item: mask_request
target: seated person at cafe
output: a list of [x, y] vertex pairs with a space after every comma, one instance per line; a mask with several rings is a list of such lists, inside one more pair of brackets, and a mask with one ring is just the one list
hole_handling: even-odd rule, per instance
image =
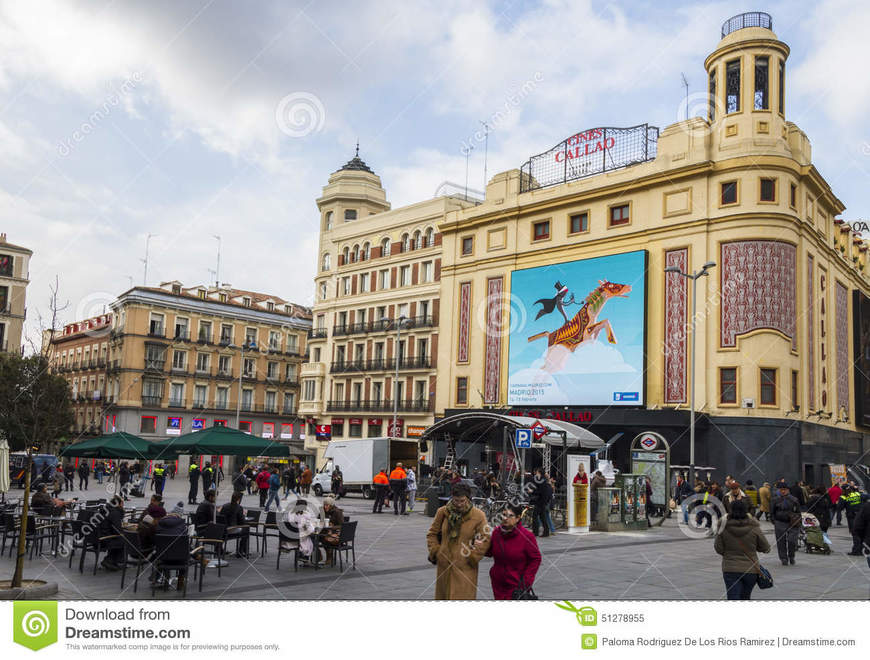
[[197, 533], [208, 524], [215, 520], [215, 506], [216, 492], [210, 488], [205, 494], [205, 498], [198, 506], [194, 516], [194, 523]]
[[344, 520], [343, 510], [335, 506], [335, 499], [332, 497], [325, 497], [323, 504], [323, 508], [326, 520], [326, 526], [320, 531], [320, 541], [326, 549], [326, 562], [332, 561], [334, 548], [339, 545], [340, 530]]
[[314, 546], [312, 536], [316, 530], [316, 518], [313, 511], [309, 509], [306, 500], [298, 499], [293, 506], [286, 509], [285, 519], [291, 535], [299, 540], [284, 540], [281, 544], [286, 551], [298, 547], [301, 560], [308, 560], [312, 555]]
[[157, 520], [156, 525], [156, 533], [177, 536], [182, 536], [186, 535], [188, 526], [185, 518], [184, 509], [184, 504], [179, 501], [173, 509], [165, 516]]
[[116, 495], [106, 506], [105, 514], [100, 522], [99, 533], [101, 537], [116, 536], [103, 542], [103, 547], [107, 548], [107, 553], [101, 564], [104, 569], [111, 571], [119, 571], [124, 560], [122, 536], [124, 511], [122, 497]]
[[75, 502], [72, 500], [66, 501], [58, 498], [54, 498], [48, 493], [46, 484], [43, 483], [38, 486], [37, 492], [33, 494], [30, 505], [33, 510], [41, 509], [54, 513], [59, 513], [65, 506], [70, 506]]
[[231, 497], [231, 501], [225, 504], [219, 509], [219, 513], [225, 517], [228, 535], [241, 535], [236, 556], [239, 557], [246, 556], [248, 552], [249, 528], [241, 502], [243, 493], [240, 491], [235, 491]]
[[167, 515], [166, 509], [164, 507], [162, 501], [162, 496], [155, 494], [152, 496], [149, 504], [145, 511], [145, 515], [150, 516], [155, 521]]

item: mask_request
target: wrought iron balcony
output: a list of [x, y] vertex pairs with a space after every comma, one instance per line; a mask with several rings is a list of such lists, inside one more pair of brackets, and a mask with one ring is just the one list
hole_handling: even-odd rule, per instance
[[764, 12], [747, 12], [733, 16], [722, 24], [721, 34], [722, 39], [729, 34], [738, 30], [751, 27], [761, 27], [772, 31], [772, 17], [768, 14]]
[[142, 395], [142, 406], [159, 406], [161, 402], [162, 396]]
[[308, 337], [311, 339], [322, 339], [327, 337], [327, 332], [328, 332], [326, 328], [315, 328], [317, 329], [312, 329], [308, 331]]
[[417, 412], [419, 413], [428, 412], [430, 408], [428, 401], [422, 400], [399, 400], [398, 405], [394, 407], [394, 401], [389, 399], [374, 400], [342, 401], [331, 400], [327, 402], [327, 412], [369, 412], [390, 413], [396, 410], [399, 412]]
[[186, 406], [184, 399], [170, 399], [168, 406], [172, 408], [185, 408]]
[[162, 372], [165, 364], [165, 360], [150, 359], [146, 357], [144, 367], [146, 371], [158, 371]]

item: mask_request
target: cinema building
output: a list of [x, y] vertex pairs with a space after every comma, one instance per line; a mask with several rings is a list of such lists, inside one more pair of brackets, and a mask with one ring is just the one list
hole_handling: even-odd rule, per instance
[[787, 116], [789, 47], [776, 37], [769, 15], [755, 13], [736, 16], [723, 26], [720, 42], [704, 62], [710, 98], [708, 114], [665, 127], [599, 128], [581, 131], [488, 182], [483, 203], [448, 210], [437, 226], [441, 238], [440, 303], [439, 333], [434, 423], [424, 436], [434, 447], [433, 462], [441, 464], [448, 438], [457, 443], [457, 460], [470, 469], [499, 460], [503, 428], [467, 413], [496, 413], [564, 420], [588, 429], [606, 441], [622, 433], [610, 456], [626, 467], [631, 439], [641, 431], [656, 430], [671, 443], [673, 464], [688, 464], [692, 281], [668, 267], [690, 274], [713, 262], [697, 285], [696, 410], [696, 463], [757, 482], [781, 477], [822, 482], [830, 464], [868, 463], [870, 408], [868, 395], [870, 307], [866, 246], [841, 218], [845, 206], [813, 164], [810, 140]]

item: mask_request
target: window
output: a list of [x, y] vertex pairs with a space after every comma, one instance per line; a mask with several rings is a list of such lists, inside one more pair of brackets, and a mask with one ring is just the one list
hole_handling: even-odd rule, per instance
[[410, 247], [410, 242], [409, 235], [406, 233], [401, 236], [401, 252], [405, 252], [409, 251]]
[[254, 377], [255, 373], [255, 360], [250, 358], [245, 358], [243, 366], [243, 376], [250, 378]]
[[370, 252], [371, 254], [370, 244], [367, 242], [363, 244], [361, 256], [361, 260], [366, 260], [370, 259]]
[[279, 371], [277, 362], [271, 362], [271, 361], [267, 363], [267, 378], [272, 379], [277, 379]]
[[243, 297], [243, 305], [247, 307], [250, 307], [251, 305], [251, 298], [249, 297]]
[[360, 249], [358, 245], [355, 245], [352, 250], [351, 253], [351, 262], [355, 262], [359, 260], [359, 255]]
[[391, 243], [389, 238], [385, 237], [381, 242], [381, 256], [389, 256], [391, 249]]
[[210, 358], [209, 354], [205, 353], [197, 353], [196, 360], [196, 368], [197, 372], [209, 372], [210, 368]]
[[342, 277], [342, 291], [344, 296], [350, 295], [351, 291], [351, 277]]
[[420, 249], [422, 246], [422, 239], [421, 234], [419, 230], [414, 232], [413, 239], [413, 249]]
[[720, 184], [720, 189], [721, 193], [720, 198], [720, 205], [724, 206], [738, 203], [737, 202], [737, 181], [731, 181], [729, 182], [724, 182]]
[[456, 405], [465, 405], [468, 403], [467, 394], [467, 377], [457, 377], [456, 382]]
[[330, 270], [330, 264], [331, 266], [330, 260], [331, 258], [329, 253], [325, 253], [322, 255], [321, 268], [322, 271], [326, 271]]
[[228, 345], [232, 343], [233, 331], [233, 326], [229, 324], [222, 324], [221, 327], [220, 343], [224, 345]]
[[333, 211], [328, 211], [325, 215], [325, 230], [331, 230], [333, 225]]
[[294, 353], [298, 353], [298, 336], [294, 334], [288, 334], [286, 337], [286, 352], [296, 354]]
[[209, 321], [199, 321], [199, 329], [198, 340], [205, 342], [210, 342], [212, 333], [212, 323]]
[[353, 422], [358, 421], [362, 422], [360, 418], [351, 418], [351, 422], [349, 425], [349, 437], [354, 438], [362, 438], [362, 424]]
[[807, 197], [807, 203], [806, 207], [807, 211], [807, 219], [813, 222], [814, 216], [814, 201], [811, 197]]
[[319, 363], [321, 360], [321, 348], [318, 347], [313, 350], [312, 354], [313, 358], [313, 363]]
[[170, 397], [169, 406], [184, 406], [184, 383], [172, 383], [170, 386]]
[[226, 409], [228, 405], [229, 388], [225, 387], [218, 387], [216, 391], [216, 399], [215, 404], [217, 409]]
[[545, 221], [535, 222], [533, 225], [533, 241], [546, 240], [550, 238], [550, 221]]
[[246, 388], [242, 390], [241, 397], [241, 409], [246, 411], [250, 411], [252, 407], [253, 397], [253, 389]]
[[13, 277], [13, 265], [14, 259], [12, 255], [4, 254], [0, 254], [0, 276], [7, 277]]
[[737, 369], [732, 367], [720, 368], [719, 372], [720, 378], [720, 404], [737, 404], [737, 386], [736, 379]]
[[250, 347], [252, 345], [257, 346], [257, 330], [254, 328], [246, 328], [245, 335], [245, 343], [246, 347]]
[[203, 408], [206, 406], [207, 398], [207, 386], [203, 385], [196, 385], [194, 391], [194, 406], [198, 408]]
[[295, 411], [295, 394], [292, 392], [285, 392], [283, 402], [283, 414], [293, 414]]
[[173, 353], [172, 369], [184, 370], [186, 366], [186, 351], [181, 351], [175, 350]]
[[198, 289], [198, 297], [201, 299], [205, 300], [206, 298], [206, 290], [204, 289]]
[[276, 392], [270, 391], [265, 393], [264, 406], [264, 411], [267, 412], [273, 413], [277, 412], [277, 396]]
[[164, 336], [164, 316], [161, 314], [156, 314], [152, 313], [150, 317], [149, 330], [149, 334], [153, 336]]
[[585, 213], [574, 214], [569, 217], [569, 222], [568, 233], [571, 234], [584, 232], [588, 231], [588, 213], [584, 212]]
[[776, 180], [772, 178], [760, 178], [760, 193], [759, 200], [762, 202], [776, 202]]
[[776, 406], [777, 404], [776, 381], [777, 369], [763, 368], [760, 371], [760, 401], [761, 405]]
[[333, 418], [331, 425], [331, 437], [335, 438], [338, 437], [342, 437], [344, 434], [344, 424], [343, 419]]
[[276, 331], [269, 331], [269, 350], [276, 351], [280, 351], [280, 333]]
[[434, 246], [434, 231], [432, 228], [428, 228], [425, 233], [425, 238], [424, 247], [430, 247]]
[[433, 280], [433, 262], [423, 262], [422, 265], [421, 281], [425, 283], [432, 282]]
[[188, 319], [176, 317], [175, 324], [175, 339], [187, 339], [189, 335], [188, 334], [188, 327], [189, 323]]
[[708, 90], [708, 113], [709, 121], [712, 122], [715, 120], [716, 100], [716, 73], [715, 68], [709, 73]]
[[740, 76], [740, 60], [734, 60], [726, 64], [726, 93], [725, 97], [726, 101], [726, 113], [740, 112], [740, 89], [741, 85]]
[[784, 88], [785, 68], [785, 64], [783, 60], [779, 60], [778, 92], [778, 113], [784, 115]]
[[617, 226], [627, 224], [630, 222], [630, 205], [628, 204], [621, 205], [610, 207], [610, 226]]
[[466, 256], [471, 255], [473, 252], [474, 240], [472, 236], [462, 237], [461, 246], [461, 255]]
[[369, 291], [369, 273], [361, 273], [360, 276], [360, 293], [364, 293]]
[[252, 431], [252, 421], [239, 421], [239, 430], [250, 434]]
[[408, 318], [409, 316], [409, 303], [402, 303], [397, 306], [397, 315], [400, 319], [401, 317]]
[[400, 286], [408, 286], [411, 284], [410, 271], [410, 266], [406, 265], [400, 268]]
[[378, 404], [382, 401], [383, 395], [383, 382], [372, 382], [372, 401]]
[[792, 409], [796, 411], [800, 408], [799, 402], [798, 379], [798, 371], [792, 369], [791, 374], [791, 395]]
[[156, 417], [148, 416], [142, 416], [140, 422], [140, 433], [149, 433], [151, 434], [156, 433]]
[[147, 379], [143, 381], [142, 397], [143, 399], [143, 405], [159, 405], [162, 395], [162, 382], [155, 380], [149, 380]]
[[754, 110], [769, 110], [768, 85], [769, 58], [765, 56], [755, 56], [754, 85]]
[[353, 221], [357, 219], [357, 210], [345, 210], [344, 214], [344, 218], [345, 222]]
[[379, 273], [379, 290], [384, 290], [389, 289], [390, 280], [389, 279], [389, 270], [381, 270]]
[[223, 293], [220, 293], [219, 296], [219, 301], [223, 303], [226, 303], [228, 298], [227, 299], [227, 294]]
[[797, 186], [793, 182], [790, 186], [790, 192], [789, 203], [791, 208], [796, 209]]
[[327, 296], [327, 285], [325, 282], [321, 282], [319, 286], [319, 291], [320, 299], [322, 300], [326, 300]]
[[306, 379], [304, 382], [303, 397], [305, 401], [314, 401], [316, 394], [316, 381], [313, 379]]
[[231, 375], [231, 357], [229, 356], [223, 355], [219, 357], [219, 363], [218, 368], [219, 374], [226, 375]]

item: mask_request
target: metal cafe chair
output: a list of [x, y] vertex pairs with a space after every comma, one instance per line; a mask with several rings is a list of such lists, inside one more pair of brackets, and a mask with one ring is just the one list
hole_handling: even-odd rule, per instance
[[348, 552], [350, 552], [352, 557], [352, 567], [355, 571], [355, 534], [358, 521], [343, 523], [340, 529], [338, 545], [333, 548], [333, 554], [332, 565], [335, 566], [335, 558], [338, 554], [339, 562], [339, 568], [343, 571], [343, 565], [341, 555], [342, 551], [344, 554], [344, 562], [348, 563]]
[[[172, 571], [176, 572], [179, 580], [183, 580], [182, 597], [186, 597], [190, 566], [194, 567], [194, 580], [198, 573], [199, 591], [202, 592], [202, 582], [204, 570], [200, 559], [195, 556], [203, 551], [203, 547], [199, 546], [191, 549], [189, 536], [183, 535], [156, 534], [154, 538], [155, 546], [155, 555], [152, 565], [152, 597], [156, 594], [157, 582], [155, 572], [168, 578], [168, 573]], [[168, 579], [164, 583], [164, 591], [168, 586]]]
[[201, 528], [202, 532], [193, 538], [195, 543], [202, 548], [203, 555], [211, 555], [217, 562], [218, 576], [221, 577], [221, 570], [224, 558], [227, 539], [226, 534], [226, 525], [215, 523], [210, 523]]
[[128, 566], [135, 565], [136, 571], [134, 582], [134, 593], [136, 593], [138, 588], [138, 580], [141, 574], [141, 567], [146, 564], [150, 564], [150, 559], [152, 552], [152, 548], [144, 549], [140, 537], [137, 530], [123, 530], [122, 535], [124, 542], [124, 553], [121, 576], [121, 589], [123, 592], [126, 574]]

